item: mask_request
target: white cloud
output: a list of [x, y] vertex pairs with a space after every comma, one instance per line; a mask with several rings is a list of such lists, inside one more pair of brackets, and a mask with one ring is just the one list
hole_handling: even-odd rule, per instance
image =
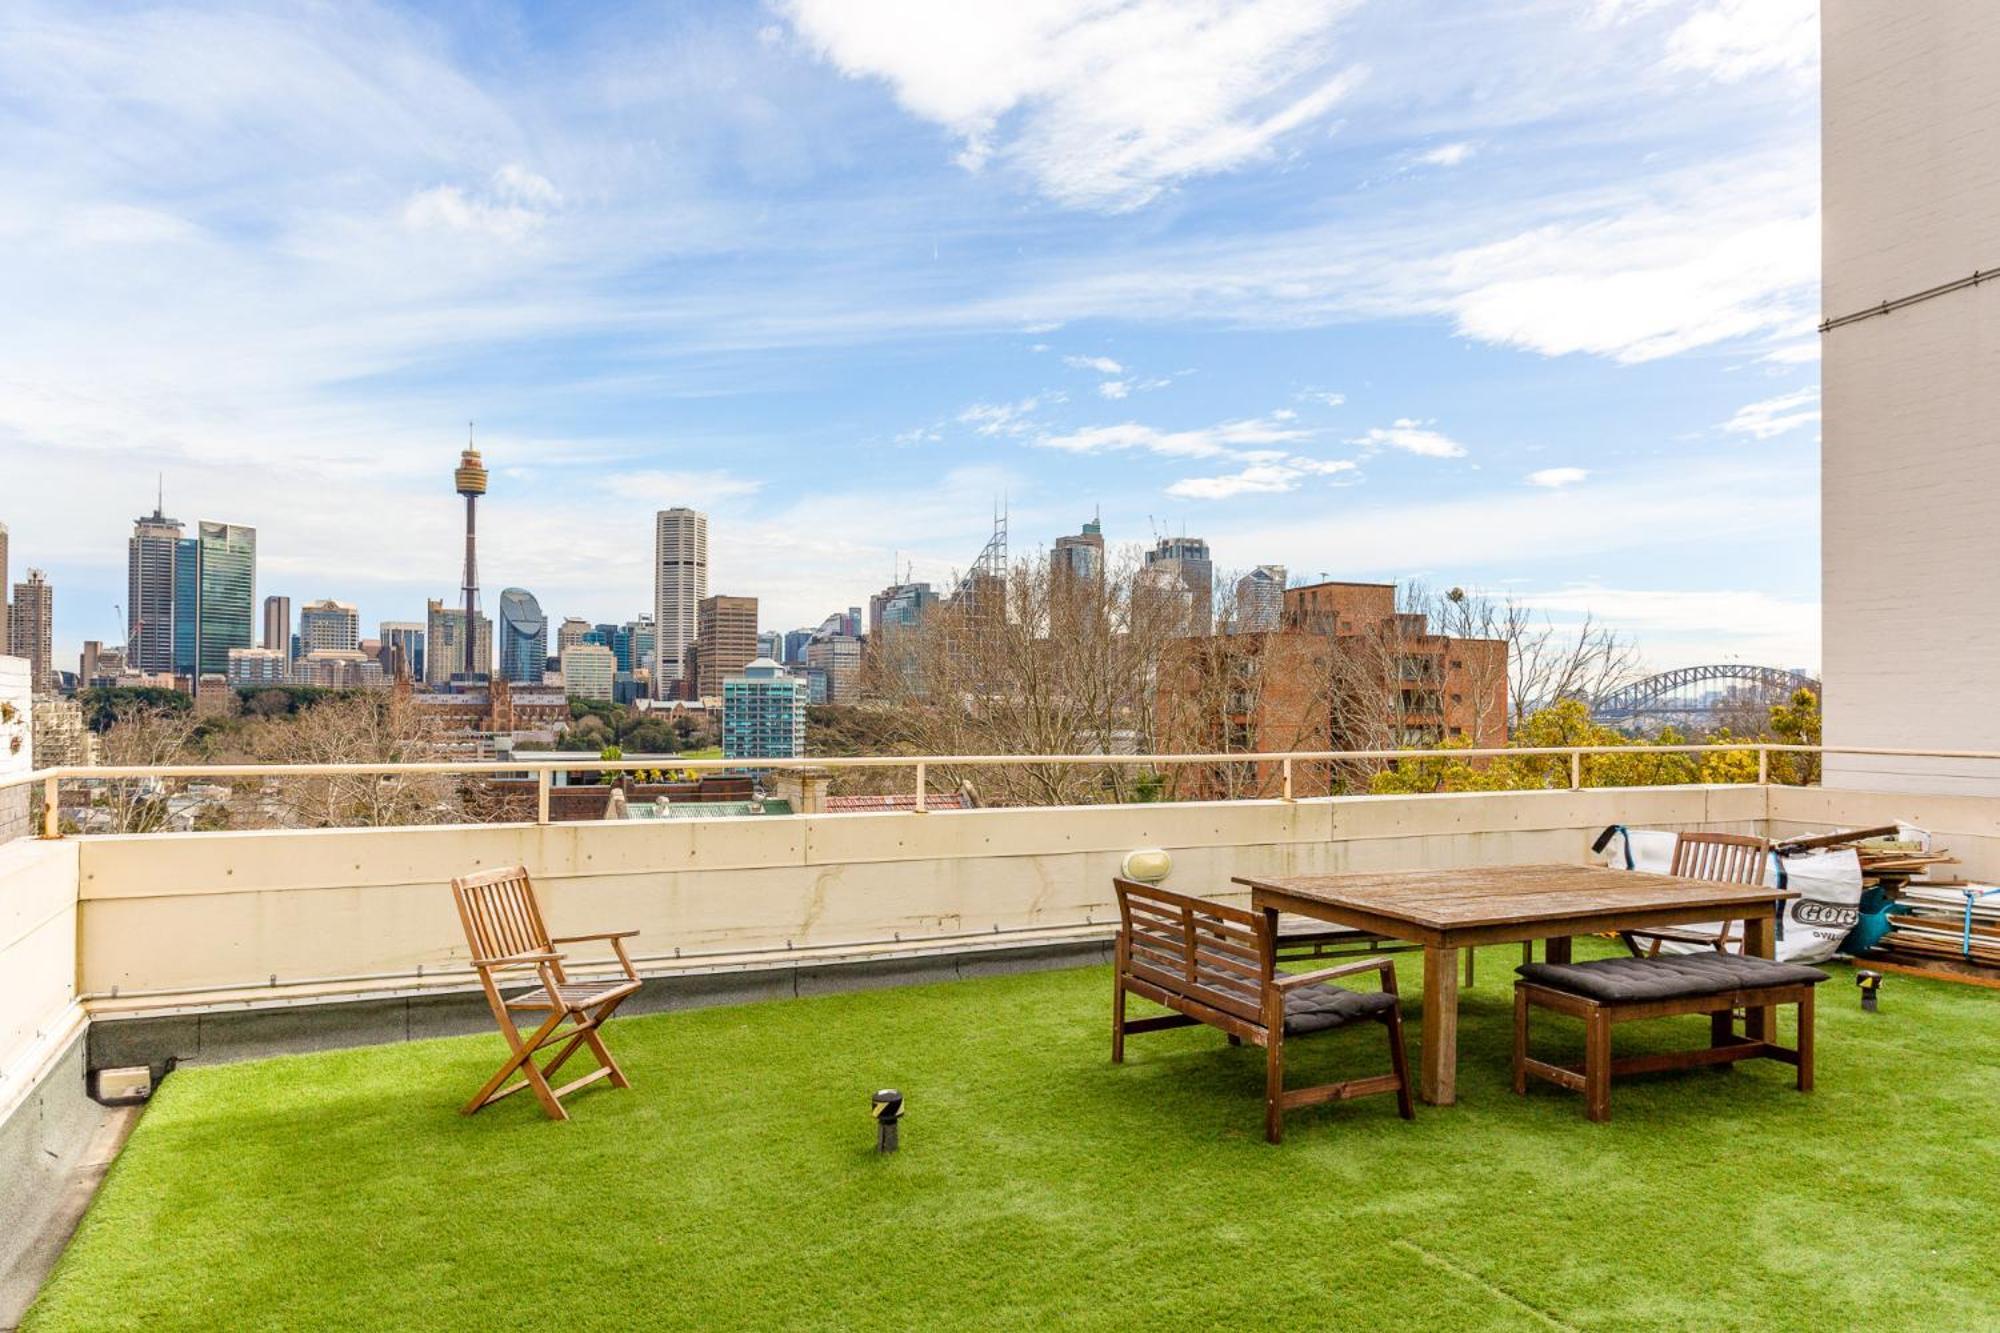
[[783, 8], [806, 43], [848, 77], [883, 79], [907, 111], [946, 128], [961, 141], [956, 161], [973, 171], [994, 158], [1027, 173], [1048, 196], [1067, 205], [1116, 210], [1139, 207], [1179, 181], [1231, 169], [1268, 156], [1283, 137], [1326, 116], [1360, 81], [1359, 70], [1338, 68], [1330, 35], [1358, 0], [1242, 0], [1230, 5], [1165, 0], [1098, 0], [1084, 7], [1062, 0], [938, 4], [927, 0], [786, 0]]
[[1296, 394], [1297, 400], [1316, 403], [1328, 407], [1337, 407], [1346, 403], [1346, 395], [1338, 392], [1307, 390]]
[[1822, 347], [1818, 336], [1807, 339], [1778, 344], [1763, 354], [1760, 360], [1776, 364], [1787, 365], [1809, 364], [1821, 360]]
[[1073, 368], [1092, 370], [1105, 375], [1120, 375], [1125, 368], [1119, 362], [1108, 357], [1096, 356], [1068, 355], [1063, 358], [1065, 364]]
[[1583, 351], [1634, 364], [1714, 343], [1793, 327], [1811, 303], [1818, 279], [1819, 245], [1816, 169], [1804, 158], [1760, 173], [1746, 168], [1724, 187], [1694, 189], [1684, 198], [1662, 198], [1547, 225], [1451, 255], [1440, 276], [1441, 300], [1462, 333], [1482, 341], [1523, 347], [1551, 356]]
[[1633, 638], [1653, 665], [1660, 668], [1706, 662], [1731, 661], [1786, 668], [1816, 669], [1820, 659], [1821, 608], [1817, 601], [1782, 598], [1761, 591], [1738, 589], [1643, 589], [1584, 585], [1548, 591], [1522, 593], [1521, 600], [1561, 621], [1590, 616]]
[[1329, 476], [1354, 471], [1358, 465], [1348, 460], [1322, 460], [1280, 453], [1275, 460], [1252, 462], [1234, 474], [1180, 479], [1166, 488], [1166, 493], [1179, 498], [1206, 500], [1220, 500], [1243, 494], [1290, 492], [1309, 476]]
[[1725, 83], [1738, 82], [1760, 74], [1786, 73], [1808, 78], [1817, 70], [1819, 54], [1819, 0], [1715, 0], [1688, 17], [1669, 37], [1664, 64], [1670, 69], [1698, 72]]
[[1440, 145], [1418, 155], [1416, 159], [1419, 163], [1448, 168], [1460, 165], [1467, 160], [1476, 152], [1477, 146], [1470, 142], [1461, 141]]
[[1746, 434], [1757, 440], [1771, 439], [1820, 420], [1819, 387], [1815, 385], [1798, 391], [1748, 404], [1738, 410], [1722, 428], [1729, 433]]
[[1105, 398], [1117, 400], [1126, 398], [1131, 392], [1132, 386], [1131, 382], [1123, 380], [1109, 380], [1099, 383], [1098, 390], [1099, 394]]
[[1420, 456], [1438, 458], [1457, 458], [1466, 456], [1467, 450], [1462, 444], [1430, 428], [1435, 423], [1400, 417], [1388, 428], [1371, 428], [1363, 436], [1351, 439], [1349, 443], [1375, 448], [1389, 447]]
[[1171, 457], [1196, 458], [1230, 457], [1255, 447], [1302, 441], [1313, 433], [1272, 418], [1254, 418], [1221, 423], [1213, 427], [1171, 432], [1136, 422], [1085, 428], [1059, 435], [1044, 435], [1034, 442], [1042, 447], [1083, 454], [1138, 450]]
[[485, 190], [469, 191], [457, 185], [440, 185], [416, 192], [405, 203], [401, 214], [404, 224], [415, 231], [432, 229], [480, 233], [508, 241], [520, 240], [540, 228], [560, 202], [560, 195], [547, 179], [517, 164], [507, 164], [495, 172]]
[[1032, 415], [1046, 403], [1064, 402], [1062, 395], [1034, 395], [1011, 403], [975, 403], [962, 410], [955, 419], [960, 423], [971, 426], [982, 436], [1019, 436], [1028, 434], [1040, 428]]
[[1539, 487], [1550, 488], [1558, 488], [1577, 484], [1583, 481], [1590, 475], [1588, 470], [1577, 467], [1551, 467], [1537, 470], [1528, 474], [1525, 479], [1528, 484]]
[[[1227, 510], [1203, 524], [1213, 549], [1284, 552], [1289, 567], [1347, 578], [1447, 578], [1455, 582], [1499, 581], [1538, 569], [1551, 582], [1607, 559], [1637, 560], [1644, 569], [1698, 569], [1719, 543], [1746, 551], [1769, 550], [1773, 532], [1811, 532], [1818, 523], [1818, 499], [1776, 464], [1712, 458], [1680, 461], [1651, 475], [1630, 474], [1599, 486], [1516, 491], [1503, 506], [1488, 493], [1440, 499], [1379, 497], [1376, 504], [1343, 507], [1338, 523], [1309, 511]], [[1696, 626], [1705, 592], [1691, 591], [1653, 607], [1594, 592], [1566, 601], [1560, 592], [1537, 599], [1555, 608], [1587, 604], [1613, 627], [1636, 630], [1650, 660], [1661, 666], [1739, 658], [1776, 665], [1811, 665], [1819, 660], [1817, 611], [1811, 602], [1772, 597], [1767, 607], [1726, 604], [1715, 622], [1727, 629], [1705, 634]], [[1669, 606], [1687, 630], [1665, 624]]]

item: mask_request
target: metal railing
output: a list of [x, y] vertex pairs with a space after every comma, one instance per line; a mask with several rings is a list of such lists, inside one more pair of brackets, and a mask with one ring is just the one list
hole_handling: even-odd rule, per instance
[[785, 759], [683, 759], [675, 757], [544, 759], [465, 759], [442, 761], [282, 765], [262, 764], [214, 764], [54, 767], [0, 779], [0, 791], [24, 785], [42, 786], [42, 837], [60, 838], [60, 784], [65, 781], [338, 777], [372, 775], [469, 775], [496, 778], [530, 774], [536, 781], [536, 824], [549, 824], [553, 778], [558, 773], [653, 772], [666, 768], [675, 772], [911, 769], [915, 781], [911, 813], [927, 814], [928, 776], [932, 767], [971, 768], [1059, 766], [1138, 767], [1277, 764], [1280, 800], [1294, 801], [1294, 777], [1298, 764], [1567, 757], [1570, 790], [1584, 787], [1584, 759], [1604, 755], [1639, 757], [1660, 755], [1747, 753], [1757, 755], [1757, 785], [1770, 784], [1772, 754], [1844, 755], [1953, 760], [2000, 761], [1997, 751], [1810, 745], [1744, 741], [1714, 744], [1561, 746], [1143, 754], [864, 756]]

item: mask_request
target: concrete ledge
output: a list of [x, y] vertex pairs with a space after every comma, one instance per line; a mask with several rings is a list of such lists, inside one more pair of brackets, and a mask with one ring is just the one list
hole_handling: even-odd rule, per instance
[[[88, 1068], [146, 1064], [160, 1080], [176, 1062], [222, 1063], [281, 1055], [495, 1031], [493, 1021], [482, 994], [459, 992], [382, 996], [162, 1014], [94, 1018], [87, 1033]], [[620, 1011], [620, 1017], [1009, 973], [1070, 968], [1109, 963], [1113, 948], [1106, 938], [808, 964], [779, 962], [767, 967], [653, 976]], [[75, 1084], [81, 1096], [83, 1064], [80, 1060]]]

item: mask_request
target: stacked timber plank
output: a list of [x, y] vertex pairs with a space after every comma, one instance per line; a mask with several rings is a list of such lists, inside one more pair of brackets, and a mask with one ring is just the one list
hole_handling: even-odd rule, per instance
[[2000, 886], [1908, 884], [1897, 895], [1898, 910], [1890, 916], [1891, 930], [1869, 957], [1918, 965], [1930, 960], [1952, 960], [2000, 968]]
[[1914, 877], [1927, 874], [1933, 867], [1958, 864], [1957, 858], [1932, 849], [1927, 836], [1908, 837], [1901, 825], [1889, 825], [1794, 839], [1776, 844], [1774, 850], [1781, 856], [1818, 849], [1852, 849], [1857, 856], [1865, 887], [1882, 886], [1894, 895]]

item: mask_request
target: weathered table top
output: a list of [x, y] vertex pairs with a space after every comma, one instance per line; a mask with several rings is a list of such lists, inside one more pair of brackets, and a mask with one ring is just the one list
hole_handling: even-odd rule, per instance
[[[1525, 938], [1567, 927], [1580, 934], [1644, 918], [1654, 925], [1662, 913], [1689, 921], [1759, 914], [1796, 893], [1767, 886], [1732, 885], [1650, 873], [1561, 864], [1515, 866], [1482, 866], [1401, 871], [1361, 871], [1324, 875], [1234, 878], [1252, 889], [1254, 902], [1317, 915], [1316, 906], [1342, 922], [1380, 927], [1408, 938], [1519, 929]], [[1395, 932], [1397, 923], [1414, 929]]]

